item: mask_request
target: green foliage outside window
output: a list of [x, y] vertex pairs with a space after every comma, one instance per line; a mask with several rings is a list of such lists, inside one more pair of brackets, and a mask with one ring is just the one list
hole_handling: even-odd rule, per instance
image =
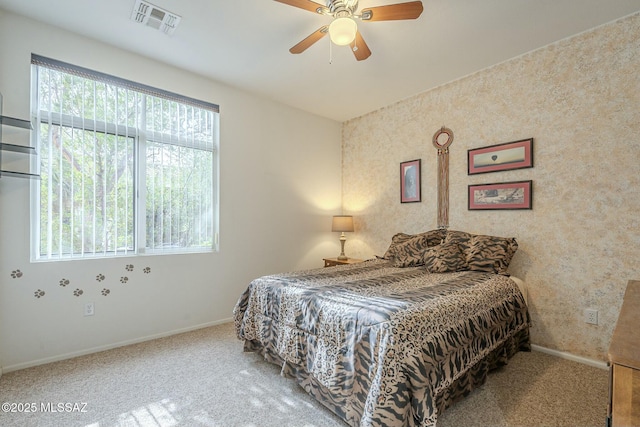
[[[39, 254], [41, 258], [131, 253], [143, 247], [147, 250], [211, 250], [214, 245], [214, 136], [215, 125], [213, 111], [52, 69], [38, 66], [38, 109], [41, 164], [41, 182], [39, 196]], [[141, 240], [140, 229], [145, 231]]]

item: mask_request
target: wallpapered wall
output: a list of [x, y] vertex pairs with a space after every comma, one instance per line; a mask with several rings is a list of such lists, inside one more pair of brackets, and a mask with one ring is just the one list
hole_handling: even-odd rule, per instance
[[[517, 238], [520, 245], [509, 271], [528, 282], [533, 344], [593, 359], [604, 360], [628, 279], [640, 279], [640, 75], [640, 14], [636, 14], [532, 52], [345, 123], [343, 129], [343, 201], [345, 210], [356, 217], [356, 229], [347, 242], [347, 255], [364, 258], [383, 254], [395, 232], [422, 232], [437, 227], [437, 155], [430, 138], [443, 125], [452, 129], [455, 137], [450, 154], [450, 229]], [[467, 149], [529, 138], [534, 137], [534, 168], [467, 176]], [[533, 210], [467, 211], [467, 185], [533, 179]], [[422, 158], [422, 203], [400, 203], [399, 163]], [[585, 324], [583, 313], [584, 308], [599, 309], [599, 325]]]

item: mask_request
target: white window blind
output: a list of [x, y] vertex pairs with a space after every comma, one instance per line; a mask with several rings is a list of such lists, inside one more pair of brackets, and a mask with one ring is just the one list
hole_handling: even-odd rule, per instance
[[37, 125], [36, 131], [41, 158], [41, 182], [34, 200], [38, 204], [34, 244], [35, 259], [76, 258], [158, 252], [210, 251], [216, 248], [218, 198], [214, 172], [217, 166], [218, 124], [218, 106], [210, 104], [39, 56], [32, 55]]

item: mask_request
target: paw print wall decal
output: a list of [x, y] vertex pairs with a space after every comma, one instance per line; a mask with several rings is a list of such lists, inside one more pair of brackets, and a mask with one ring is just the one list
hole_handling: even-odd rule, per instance
[[149, 274], [151, 272], [151, 268], [149, 267], [145, 267], [143, 270], [143, 271], [145, 274]]
[[110, 294], [110, 290], [106, 288], [103, 288], [101, 292], [102, 295], [104, 296], [108, 296]]
[[74, 296], [78, 297], [82, 295], [83, 294], [83, 290], [79, 289], [75, 289], [77, 290], [74, 290], [73, 295], [74, 293]]
[[103, 274], [99, 274], [96, 276], [96, 280], [99, 282], [103, 281], [104, 279], [105, 281], [105, 276]]
[[45, 292], [43, 290], [39, 289], [33, 293], [36, 298], [40, 298], [44, 296], [45, 294]]
[[64, 279], [64, 278], [60, 280], [59, 284], [61, 287], [65, 287], [70, 284], [70, 281], [68, 279]]
[[120, 278], [120, 282], [124, 284], [128, 282], [128, 277], [124, 276]]
[[126, 270], [131, 272], [132, 271], [134, 270], [134, 266], [131, 264], [127, 264], [125, 267]]
[[16, 269], [11, 272], [11, 277], [15, 279], [17, 278], [21, 278], [23, 274], [20, 269]]

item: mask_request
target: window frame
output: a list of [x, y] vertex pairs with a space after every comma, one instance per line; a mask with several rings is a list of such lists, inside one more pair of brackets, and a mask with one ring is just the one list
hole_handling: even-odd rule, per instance
[[[42, 253], [41, 246], [41, 180], [32, 180], [30, 193], [31, 213], [31, 262], [44, 262], [68, 260], [97, 259], [128, 256], [201, 253], [214, 253], [219, 251], [219, 204], [220, 196], [219, 155], [220, 121], [218, 105], [191, 98], [52, 59], [32, 54], [31, 102], [32, 110], [32, 121], [37, 128], [32, 133], [32, 144], [40, 154], [40, 125], [45, 124], [52, 126], [67, 127], [80, 124], [77, 128], [86, 131], [113, 135], [133, 139], [133, 219], [133, 249], [120, 252], [116, 250], [79, 254], [74, 252], [54, 255]], [[211, 246], [202, 246], [159, 248], [149, 247], [147, 240], [147, 153], [148, 141], [196, 150], [204, 150], [211, 153], [211, 232]], [[66, 73], [138, 92], [141, 97], [142, 113], [137, 127], [65, 114], [50, 114], [46, 111], [39, 111], [39, 87], [38, 66], [42, 66]], [[170, 142], [165, 142], [159, 137], [168, 135], [160, 132], [146, 129], [148, 95], [150, 96], [209, 111], [211, 115], [212, 140], [210, 148], [207, 143], [189, 144], [189, 139], [183, 135], [169, 135]], [[40, 159], [37, 155], [34, 161], [40, 169]]]

